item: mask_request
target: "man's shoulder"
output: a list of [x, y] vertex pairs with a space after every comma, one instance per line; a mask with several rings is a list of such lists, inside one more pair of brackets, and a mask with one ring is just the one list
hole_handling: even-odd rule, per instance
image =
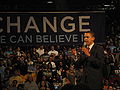
[[103, 45], [95, 43], [94, 46], [103, 48]]
[[94, 48], [99, 49], [103, 49], [103, 46], [99, 44], [94, 44]]

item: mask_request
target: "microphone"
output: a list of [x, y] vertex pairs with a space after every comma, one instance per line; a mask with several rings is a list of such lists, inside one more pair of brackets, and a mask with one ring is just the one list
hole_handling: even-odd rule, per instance
[[83, 42], [82, 51], [81, 49], [81, 54], [83, 54], [87, 56], [90, 56], [89, 49], [87, 46], [86, 42]]
[[87, 47], [86, 42], [83, 42], [83, 46], [81, 46], [86, 48]]

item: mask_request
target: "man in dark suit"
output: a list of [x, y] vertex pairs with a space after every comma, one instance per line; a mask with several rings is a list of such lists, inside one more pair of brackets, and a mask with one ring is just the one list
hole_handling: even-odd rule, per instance
[[82, 52], [80, 58], [80, 63], [82, 63], [84, 68], [83, 76], [82, 77], [80, 82], [90, 88], [90, 90], [102, 90], [103, 86], [102, 87], [103, 81], [102, 82], [103, 78], [103, 73], [102, 69], [103, 71], [104, 56], [104, 51], [102, 47], [94, 43], [95, 37], [94, 38], [94, 33], [90, 31], [88, 33], [87, 31], [84, 35], [84, 43], [87, 45], [81, 48], [81, 50]]

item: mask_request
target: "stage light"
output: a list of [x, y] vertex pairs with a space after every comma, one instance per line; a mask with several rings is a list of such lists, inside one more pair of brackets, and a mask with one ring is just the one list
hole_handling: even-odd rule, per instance
[[54, 2], [50, 0], [46, 2], [49, 4], [52, 4]]
[[109, 7], [111, 5], [106, 5], [108, 4], [104, 5], [105, 7]]

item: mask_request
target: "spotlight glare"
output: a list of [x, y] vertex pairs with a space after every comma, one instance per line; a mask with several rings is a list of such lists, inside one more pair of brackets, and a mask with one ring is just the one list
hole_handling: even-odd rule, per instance
[[48, 4], [52, 4], [54, 2], [52, 1], [47, 1]]
[[109, 5], [103, 5], [106, 7], [111, 6]]

